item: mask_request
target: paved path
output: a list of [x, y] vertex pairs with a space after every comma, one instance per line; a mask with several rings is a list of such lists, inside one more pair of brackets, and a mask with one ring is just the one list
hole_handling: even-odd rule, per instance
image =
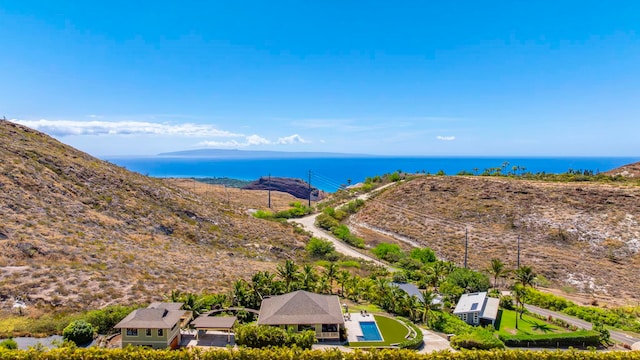
[[[315, 221], [319, 213], [318, 214], [314, 214], [304, 217], [295, 219], [291, 219], [288, 221], [297, 223], [303, 226], [304, 229], [311, 232], [314, 237], [326, 239], [332, 242], [336, 251], [348, 256], [361, 259], [372, 262], [378, 265], [385, 267], [391, 271], [394, 271], [395, 269], [384, 263], [366, 254], [362, 253], [331, 234], [320, 228], [315, 225]], [[365, 200], [386, 188], [396, 184], [397, 183], [390, 183], [374, 190], [372, 192], [359, 195], [356, 199]]]
[[[551, 316], [555, 318], [561, 319], [572, 325], [585, 329], [592, 329], [593, 325], [586, 321], [561, 313], [541, 308], [536, 306], [530, 305], [525, 305], [525, 308], [530, 312], [542, 315], [546, 317]], [[632, 346], [640, 347], [640, 339], [631, 336], [619, 331], [610, 330], [611, 339], [620, 343], [625, 344]]]
[[452, 351], [456, 351], [450, 345], [449, 341], [429, 330], [422, 329], [424, 342], [423, 348], [419, 349], [418, 353], [428, 353], [436, 351], [441, 351], [445, 350]]

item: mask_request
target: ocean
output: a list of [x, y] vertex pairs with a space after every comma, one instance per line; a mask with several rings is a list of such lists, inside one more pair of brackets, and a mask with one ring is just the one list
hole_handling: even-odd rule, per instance
[[501, 167], [506, 161], [508, 171], [515, 166], [523, 168], [528, 172], [564, 173], [570, 169], [577, 170], [591, 170], [595, 172], [604, 172], [620, 166], [638, 161], [638, 157], [552, 157], [544, 158], [522, 157], [373, 157], [258, 159], [226, 159], [186, 157], [113, 157], [104, 159], [138, 173], [155, 177], [199, 178], [208, 177], [225, 177], [246, 180], [254, 180], [264, 176], [301, 178], [308, 182], [310, 172], [312, 185], [324, 191], [333, 192], [350, 181], [353, 184], [363, 181], [367, 177], [389, 173], [399, 170], [409, 173], [422, 172], [434, 174], [441, 170], [450, 176], [464, 170], [475, 173], [476, 169], [480, 173], [487, 168]]

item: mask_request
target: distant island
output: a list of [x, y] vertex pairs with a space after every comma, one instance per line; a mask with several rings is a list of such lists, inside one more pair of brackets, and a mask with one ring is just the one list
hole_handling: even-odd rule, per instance
[[168, 157], [189, 157], [208, 158], [231, 159], [281, 159], [304, 158], [343, 158], [366, 157], [375, 157], [378, 155], [358, 154], [337, 153], [327, 152], [296, 152], [274, 151], [255, 151], [231, 149], [198, 149], [194, 150], [190, 150], [162, 153], [157, 156]]

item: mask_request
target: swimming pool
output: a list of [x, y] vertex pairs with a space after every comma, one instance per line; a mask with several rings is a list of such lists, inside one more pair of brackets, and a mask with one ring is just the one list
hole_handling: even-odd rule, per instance
[[359, 324], [362, 331], [363, 336], [358, 336], [358, 341], [382, 341], [382, 337], [376, 323], [372, 321], [370, 322], [360, 322]]

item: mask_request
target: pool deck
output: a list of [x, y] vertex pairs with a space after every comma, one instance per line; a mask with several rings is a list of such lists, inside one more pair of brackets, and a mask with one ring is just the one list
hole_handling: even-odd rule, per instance
[[358, 336], [363, 336], [362, 330], [359, 323], [362, 322], [376, 322], [374, 316], [370, 313], [364, 316], [360, 313], [349, 313], [348, 316], [345, 313], [345, 327], [347, 331], [347, 338], [349, 342], [359, 342]]

